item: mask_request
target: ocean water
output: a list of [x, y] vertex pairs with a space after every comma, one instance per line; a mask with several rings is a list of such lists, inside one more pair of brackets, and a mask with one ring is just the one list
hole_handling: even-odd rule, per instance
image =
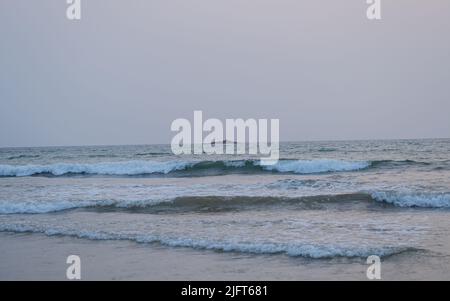
[[450, 139], [416, 140], [309, 142], [282, 143], [280, 147], [281, 158], [278, 164], [271, 166], [260, 166], [258, 158], [247, 156], [214, 156], [206, 155], [176, 156], [170, 153], [170, 145], [21, 148], [0, 148], [0, 232], [37, 233], [52, 236], [71, 236], [94, 241], [122, 240], [171, 248], [190, 248], [205, 252], [250, 254], [254, 256], [266, 255], [323, 260], [334, 258], [364, 258], [370, 255], [378, 255], [384, 258], [396, 255], [432, 256], [438, 261], [450, 259]]

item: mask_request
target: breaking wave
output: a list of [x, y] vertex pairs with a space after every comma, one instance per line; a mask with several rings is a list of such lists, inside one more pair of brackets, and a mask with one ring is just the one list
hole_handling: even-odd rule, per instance
[[368, 168], [371, 164], [371, 162], [363, 161], [344, 161], [324, 159], [318, 160], [282, 160], [277, 163], [278, 164], [265, 166], [263, 168], [267, 170], [273, 171], [284, 172], [291, 172], [301, 174], [321, 173], [326, 172], [349, 171], [353, 171], [360, 170]]
[[172, 172], [181, 171], [197, 172], [206, 171], [231, 171], [254, 172], [262, 172], [266, 171], [275, 172], [304, 174], [345, 171], [355, 171], [367, 168], [371, 165], [371, 162], [359, 161], [347, 161], [323, 159], [311, 160], [300, 160], [287, 159], [281, 160], [276, 164], [265, 166], [261, 164], [259, 160], [201, 161], [168, 161], [164, 162], [154, 161], [135, 161], [111, 162], [87, 164], [77, 163], [59, 163], [44, 165], [0, 165], [0, 177], [18, 177], [38, 175], [47, 175], [60, 176], [74, 174], [97, 175], [114, 175], [125, 176], [156, 174], [167, 174]]
[[450, 193], [446, 192], [438, 193], [423, 193], [417, 192], [413, 193], [409, 192], [383, 191], [379, 191], [377, 192], [372, 192], [371, 195], [373, 199], [379, 201], [387, 203], [392, 204], [399, 207], [410, 207], [433, 208], [450, 208]]
[[68, 236], [92, 240], [127, 240], [139, 243], [157, 243], [165, 246], [174, 247], [182, 247], [223, 252], [234, 252], [256, 254], [282, 254], [294, 257], [304, 257], [318, 259], [325, 258], [346, 257], [351, 258], [358, 257], [365, 258], [371, 255], [376, 255], [383, 257], [410, 251], [418, 251], [418, 249], [404, 246], [387, 246], [373, 247], [363, 246], [357, 247], [353, 246], [327, 245], [322, 245], [292, 242], [288, 243], [239, 241], [235, 239], [223, 239], [219, 240], [171, 236], [167, 235], [153, 235], [100, 231], [94, 231], [69, 229], [64, 227], [52, 228], [41, 227], [34, 225], [14, 224], [10, 225], [0, 224], [0, 231], [4, 232], [25, 233], [40, 233], [50, 236]]
[[68, 163], [60, 163], [45, 165], [0, 165], [0, 176], [7, 177], [17, 177], [48, 174], [49, 175], [60, 176], [70, 174], [108, 175], [138, 175], [159, 173], [164, 174], [174, 171], [184, 169], [192, 163], [171, 161], [169, 162], [145, 161], [127, 161], [123, 162], [113, 162], [88, 164]]
[[377, 191], [369, 193], [355, 193], [331, 195], [319, 195], [299, 197], [259, 196], [187, 196], [164, 199], [118, 200], [90, 200], [68, 201], [26, 201], [16, 202], [0, 201], [0, 214], [35, 214], [56, 212], [80, 208], [99, 210], [124, 210], [145, 213], [156, 213], [205, 212], [216, 212], [250, 210], [263, 210], [288, 207], [294, 210], [307, 210], [312, 209], [317, 210], [333, 208], [339, 208], [346, 204], [351, 206], [345, 207], [351, 209], [354, 204], [377, 204], [384, 203], [393, 207], [424, 208], [450, 208], [450, 193], [406, 193]]
[[213, 212], [239, 210], [262, 210], [275, 207], [289, 207], [293, 209], [325, 209], [351, 203], [383, 203], [397, 207], [420, 208], [450, 208], [450, 193], [403, 193], [391, 191], [379, 191], [368, 193], [355, 193], [331, 195], [319, 195], [299, 197], [259, 196], [186, 196], [169, 199], [161, 199], [123, 200], [90, 200], [68, 201], [38, 201], [16, 202], [0, 201], [0, 214], [31, 214], [48, 213], [80, 208], [86, 208], [102, 210], [111, 209], [119, 209], [147, 213], [174, 212]]
[[177, 212], [204, 211], [213, 212], [235, 210], [245, 210], [262, 209], [272, 206], [291, 206], [297, 209], [318, 209], [323, 205], [359, 201], [371, 201], [370, 195], [357, 193], [354, 194], [330, 195], [323, 195], [299, 197], [257, 196], [186, 196], [169, 199], [147, 199], [130, 201], [110, 200], [71, 201], [15, 202], [10, 202], [0, 201], [0, 214], [34, 214], [55, 212], [79, 208], [106, 209], [126, 209], [138, 212], [154, 213], [165, 212]]

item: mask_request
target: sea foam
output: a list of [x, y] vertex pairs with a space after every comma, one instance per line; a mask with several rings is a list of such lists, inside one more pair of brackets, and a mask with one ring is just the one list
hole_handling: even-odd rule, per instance
[[372, 198], [378, 201], [389, 203], [399, 207], [411, 207], [434, 208], [450, 208], [450, 193], [434, 193], [408, 192], [386, 191], [377, 191], [371, 193]]
[[284, 160], [280, 161], [276, 164], [271, 166], [264, 166], [264, 169], [273, 171], [284, 172], [291, 172], [301, 174], [321, 173], [325, 172], [348, 171], [352, 171], [359, 170], [367, 168], [371, 165], [371, 162], [363, 161], [346, 161], [326, 159], [319, 159], [315, 160]]
[[217, 240], [197, 238], [181, 237], [177, 237], [166, 235], [153, 235], [129, 233], [119, 233], [104, 231], [78, 230], [63, 227], [49, 228], [28, 224], [0, 224], [0, 231], [4, 232], [27, 233], [40, 233], [50, 236], [60, 235], [92, 240], [127, 240], [139, 243], [158, 243], [162, 245], [173, 247], [183, 247], [224, 252], [234, 252], [256, 254], [282, 254], [294, 257], [303, 257], [319, 259], [323, 258], [346, 257], [360, 257], [365, 258], [370, 255], [376, 255], [383, 257], [408, 251], [415, 251], [415, 248], [404, 246], [381, 246], [377, 247], [363, 246], [345, 246], [329, 244], [321, 245], [305, 243], [299, 243], [293, 242], [289, 243], [257, 242], [241, 241], [237, 238], [233, 239]]
[[93, 163], [57, 163], [45, 165], [0, 165], [0, 177], [19, 177], [46, 174], [57, 176], [72, 174], [105, 175], [118, 175], [127, 176], [151, 174], [167, 174], [176, 171], [184, 170], [197, 171], [211, 169], [225, 169], [232, 170], [243, 169], [289, 173], [305, 174], [331, 172], [346, 171], [355, 171], [367, 168], [371, 165], [371, 162], [359, 161], [346, 161], [325, 159], [309, 160], [302, 160], [286, 159], [280, 160], [277, 164], [267, 166], [261, 164], [259, 160], [236, 160], [214, 161], [133, 161]]
[[73, 163], [60, 163], [45, 165], [22, 165], [18, 166], [12, 165], [0, 165], [0, 176], [7, 177], [15, 177], [28, 176], [40, 174], [49, 174], [59, 176], [69, 174], [81, 174], [116, 175], [131, 175], [152, 174], [157, 173], [166, 174], [172, 171], [185, 169], [192, 163], [180, 161], [159, 162], [157, 161], [125, 161], [123, 162], [110, 162], [89, 164]]

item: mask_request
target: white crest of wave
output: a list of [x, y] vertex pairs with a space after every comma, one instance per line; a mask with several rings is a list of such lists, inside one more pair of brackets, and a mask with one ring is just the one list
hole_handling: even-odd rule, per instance
[[352, 171], [364, 169], [370, 166], [371, 163], [366, 161], [347, 161], [327, 159], [318, 159], [316, 160], [283, 160], [274, 165], [264, 166], [263, 168], [266, 170], [284, 172], [291, 172], [301, 174], [321, 173], [325, 172], [346, 171]]
[[363, 246], [357, 247], [353, 246], [337, 245], [329, 244], [321, 245], [305, 243], [284, 243], [239, 241], [239, 239], [219, 240], [204, 239], [200, 238], [178, 237], [163, 235], [152, 235], [132, 233], [118, 233], [106, 231], [99, 231], [77, 230], [63, 227], [49, 228], [24, 223], [26, 224], [0, 224], [0, 231], [5, 232], [28, 233], [42, 233], [48, 236], [61, 235], [93, 240], [125, 240], [134, 241], [138, 243], [158, 243], [162, 245], [173, 247], [184, 247], [225, 252], [237, 252], [255, 254], [283, 254], [295, 257], [323, 258], [344, 257], [360, 257], [364, 258], [370, 255], [387, 256], [414, 249], [404, 246], [383, 246], [377, 247]]
[[112, 205], [115, 203], [106, 201], [102, 202], [88, 201], [83, 201], [73, 202], [69, 201], [49, 202], [34, 202], [30, 201], [26, 202], [10, 202], [0, 201], [0, 214], [34, 214], [55, 212], [77, 208], [81, 208], [100, 205], [105, 206]]
[[0, 176], [13, 177], [31, 176], [31, 175], [47, 173], [57, 176], [68, 174], [87, 174], [110, 175], [134, 175], [160, 173], [166, 174], [172, 171], [178, 170], [182, 170], [191, 165], [193, 163], [180, 161], [161, 162], [155, 161], [126, 161], [122, 162], [111, 162], [87, 164], [71, 163], [58, 163], [46, 165], [23, 165], [19, 166], [11, 165], [0, 165]]
[[62, 201], [24, 201], [16, 202], [0, 201], [0, 214], [36, 214], [56, 212], [72, 209], [94, 207], [106, 207], [110, 206], [120, 208], [144, 207], [173, 201], [173, 198], [153, 198], [155, 199], [119, 200], [92, 200]]
[[407, 192], [385, 191], [379, 191], [375, 192], [372, 192], [371, 195], [375, 200], [392, 204], [396, 206], [403, 207], [411, 207], [434, 208], [450, 208], [450, 193], [433, 193]]

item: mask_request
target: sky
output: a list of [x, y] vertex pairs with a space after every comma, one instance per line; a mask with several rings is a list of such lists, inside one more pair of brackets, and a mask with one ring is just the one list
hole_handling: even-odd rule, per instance
[[66, 18], [66, 0], [0, 0], [0, 147], [25, 146], [130, 144], [170, 143], [174, 133], [170, 131], [171, 122], [177, 118], [193, 119], [193, 110], [202, 110], [205, 118], [278, 118], [280, 122], [280, 140], [285, 141], [361, 139], [432, 138], [450, 137], [450, 0], [381, 0], [382, 20], [372, 22], [366, 18], [366, 0], [131, 0], [81, 0], [81, 21], [71, 21]]

